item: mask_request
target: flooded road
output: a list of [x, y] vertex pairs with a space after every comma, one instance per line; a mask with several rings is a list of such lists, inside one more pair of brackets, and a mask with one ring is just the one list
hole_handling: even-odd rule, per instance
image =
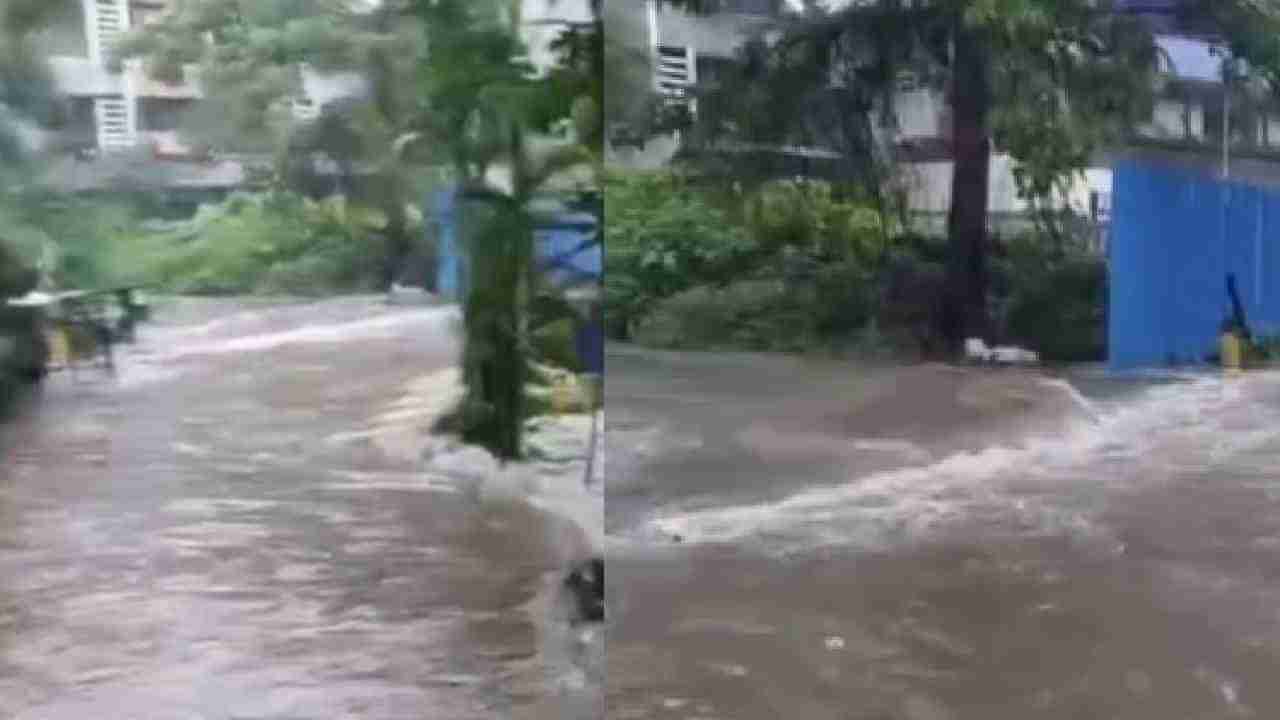
[[[80, 720], [97, 717], [175, 720], [595, 717], [581, 708], [583, 691], [557, 705], [561, 679], [573, 669], [546, 651], [557, 644], [546, 590], [567, 561], [558, 522], [517, 502], [479, 502], [455, 476], [424, 471], [417, 453], [425, 422], [403, 400], [426, 377], [451, 367], [457, 354], [454, 308], [387, 308], [377, 299], [345, 299], [319, 303], [255, 307], [233, 302], [186, 302], [164, 308], [134, 348], [120, 351], [120, 376], [104, 383], [94, 371], [52, 378], [0, 433], [0, 717], [24, 720]], [[401, 439], [401, 452], [379, 439], [388, 433]]]
[[612, 718], [943, 720], [1268, 718], [1280, 713], [1280, 428], [1280, 374], [1110, 379], [1091, 372], [1062, 377], [928, 367], [870, 369], [774, 357], [654, 353], [617, 346], [609, 354], [609, 525], [613, 618], [609, 630], [608, 714]]

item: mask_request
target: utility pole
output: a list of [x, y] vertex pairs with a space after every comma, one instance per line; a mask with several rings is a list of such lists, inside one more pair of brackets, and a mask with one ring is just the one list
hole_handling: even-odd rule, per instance
[[1229, 178], [1230, 168], [1230, 122], [1231, 100], [1231, 59], [1224, 59], [1224, 79], [1223, 90], [1224, 94], [1223, 109], [1222, 166], [1222, 174], [1224, 179]]
[[1222, 54], [1222, 89], [1223, 93], [1221, 170], [1223, 179], [1228, 179], [1230, 175], [1230, 156], [1231, 126], [1230, 119], [1232, 86], [1236, 68], [1235, 58], [1231, 56], [1229, 49], [1213, 47], [1210, 52], [1215, 55]]

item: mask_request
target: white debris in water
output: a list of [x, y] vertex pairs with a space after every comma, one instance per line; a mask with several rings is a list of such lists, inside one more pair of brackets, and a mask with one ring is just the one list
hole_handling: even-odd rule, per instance
[[176, 454], [194, 457], [208, 457], [212, 454], [212, 450], [208, 448], [193, 445], [185, 443], [178, 442], [172, 444], [171, 448]]
[[749, 673], [749, 669], [741, 664], [729, 663], [721, 663], [719, 664], [712, 664], [707, 667], [712, 670], [723, 675], [731, 677], [746, 677]]
[[388, 305], [399, 306], [426, 306], [439, 304], [441, 300], [440, 296], [431, 293], [423, 288], [393, 284], [387, 295], [386, 301]]
[[1148, 695], [1152, 691], [1153, 685], [1151, 677], [1145, 672], [1138, 670], [1131, 670], [1126, 673], [1126, 687], [1133, 693], [1137, 695]]
[[444, 330], [452, 324], [459, 311], [457, 307], [437, 307], [401, 312], [324, 325], [312, 325], [304, 327], [195, 343], [178, 343], [159, 354], [170, 360], [191, 356], [228, 354], [265, 351], [288, 345], [303, 344], [347, 343], [360, 338], [391, 336], [404, 332], [406, 326], [421, 325], [425, 322]]

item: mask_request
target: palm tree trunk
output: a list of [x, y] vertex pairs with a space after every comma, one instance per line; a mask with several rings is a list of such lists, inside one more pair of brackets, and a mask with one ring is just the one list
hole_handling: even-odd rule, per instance
[[988, 191], [991, 144], [988, 127], [991, 99], [989, 75], [989, 59], [981, 38], [956, 19], [952, 98], [953, 120], [952, 136], [954, 164], [951, 203], [948, 221], [949, 255], [940, 330], [951, 351], [957, 352], [967, 337], [986, 337], [989, 333], [987, 302]]

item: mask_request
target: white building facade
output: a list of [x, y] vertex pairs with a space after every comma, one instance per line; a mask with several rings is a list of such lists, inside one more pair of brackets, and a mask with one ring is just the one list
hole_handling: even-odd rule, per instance
[[[183, 140], [179, 132], [180, 119], [202, 99], [197, 66], [188, 66], [180, 83], [159, 82], [148, 77], [142, 59], [131, 59], [113, 67], [112, 54], [115, 42], [125, 33], [158, 21], [169, 11], [171, 0], [79, 0], [44, 33], [50, 66], [59, 92], [66, 98], [70, 109], [70, 124], [54, 136], [40, 138], [46, 146], [53, 143], [71, 154], [52, 160], [50, 183], [74, 189], [91, 189], [110, 184], [119, 171], [118, 163], [98, 162], [128, 156], [137, 168], [139, 163], [165, 167], [165, 185], [226, 190], [246, 184], [247, 176], [241, 161], [209, 158]], [[301, 71], [303, 93], [291, 103], [294, 117], [301, 122], [314, 118], [326, 102], [362, 91], [363, 80], [355, 74], [320, 74], [303, 67]]]

